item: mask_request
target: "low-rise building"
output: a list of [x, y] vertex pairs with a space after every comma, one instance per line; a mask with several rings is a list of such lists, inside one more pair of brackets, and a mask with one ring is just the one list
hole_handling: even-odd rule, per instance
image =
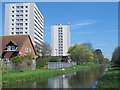
[[32, 43], [32, 41], [29, 35], [16, 35], [12, 36], [1, 36], [0, 39], [2, 42], [0, 46], [0, 52], [1, 50], [0, 54], [1, 58], [5, 60], [9, 60], [13, 57], [18, 56], [24, 56], [28, 53], [31, 53], [33, 59], [37, 58], [36, 57], [36, 52], [34, 47]]

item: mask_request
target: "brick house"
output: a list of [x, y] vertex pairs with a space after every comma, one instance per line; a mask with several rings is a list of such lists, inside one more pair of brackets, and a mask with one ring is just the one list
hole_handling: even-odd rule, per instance
[[0, 46], [0, 52], [1, 50], [0, 54], [1, 58], [5, 60], [8, 59], [10, 60], [12, 57], [19, 56], [24, 56], [28, 53], [31, 53], [32, 55], [33, 60], [35, 57], [36, 59], [36, 52], [31, 40], [29, 35], [16, 35], [12, 36], [1, 36], [0, 39], [2, 42]]

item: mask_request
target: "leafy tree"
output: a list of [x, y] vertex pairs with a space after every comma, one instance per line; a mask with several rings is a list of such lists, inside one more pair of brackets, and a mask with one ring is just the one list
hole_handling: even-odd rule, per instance
[[96, 49], [94, 52], [95, 55], [98, 59], [99, 63], [102, 63], [104, 58], [104, 57], [101, 50], [100, 49]]
[[112, 62], [115, 64], [120, 65], [120, 46], [118, 47], [114, 50], [114, 51], [112, 55]]
[[51, 56], [51, 48], [49, 44], [50, 43], [45, 42], [42, 47], [42, 54], [43, 58], [45, 56]]
[[72, 54], [71, 55], [72, 60], [78, 62], [86, 62], [91, 61], [95, 58], [92, 56], [94, 56], [92, 52], [88, 49], [81, 45], [77, 44], [73, 45], [75, 46], [71, 46], [68, 50], [68, 53]]
[[103, 63], [105, 64], [109, 63], [109, 59], [108, 58], [104, 58]]

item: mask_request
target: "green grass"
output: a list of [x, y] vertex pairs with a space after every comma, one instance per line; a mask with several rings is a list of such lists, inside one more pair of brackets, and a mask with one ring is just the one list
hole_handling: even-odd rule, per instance
[[32, 70], [21, 72], [10, 72], [3, 74], [2, 78], [3, 86], [8, 85], [6, 84], [16, 83], [20, 83], [34, 80], [42, 78], [49, 78], [55, 76], [57, 76], [65, 74], [74, 72], [79, 71], [85, 70], [93, 67], [98, 67], [102, 65], [96, 64], [85, 64], [83, 65], [77, 65], [73, 67], [67, 68], [66, 67], [64, 71], [61, 69], [43, 69], [45, 68], [40, 69]]
[[120, 88], [120, 80], [119, 82], [118, 77], [120, 76], [119, 69], [120, 71], [120, 67], [116, 67], [110, 66], [108, 69], [108, 70], [105, 74], [101, 79], [98, 84], [97, 87], [98, 90], [102, 88]]

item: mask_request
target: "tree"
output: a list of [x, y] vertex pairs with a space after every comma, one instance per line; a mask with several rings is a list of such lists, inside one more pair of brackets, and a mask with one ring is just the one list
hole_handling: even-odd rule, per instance
[[103, 63], [105, 64], [109, 63], [109, 59], [108, 58], [104, 58]]
[[75, 46], [71, 46], [68, 50], [69, 55], [70, 54], [73, 61], [80, 62], [86, 62], [91, 61], [95, 58], [92, 57], [94, 56], [92, 52], [83, 46], [78, 44], [73, 45]]
[[94, 52], [95, 57], [98, 58], [99, 63], [101, 63], [102, 64], [104, 57], [101, 50], [100, 49], [96, 49]]
[[41, 53], [40, 51], [41, 51], [39, 44], [36, 44], [35, 47], [36, 52], [39, 57]]
[[116, 48], [115, 49], [112, 55], [112, 62], [115, 64], [120, 65], [120, 46]]
[[42, 54], [43, 58], [45, 56], [51, 56], [51, 48], [49, 44], [50, 43], [45, 42], [44, 44], [43, 42], [42, 49]]

